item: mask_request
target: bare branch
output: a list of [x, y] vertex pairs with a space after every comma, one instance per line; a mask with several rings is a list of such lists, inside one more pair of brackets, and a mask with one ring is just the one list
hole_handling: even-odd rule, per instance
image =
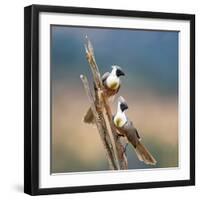
[[95, 122], [99, 132], [100, 137], [104, 146], [109, 163], [111, 169], [117, 169], [116, 162], [115, 164], [115, 159], [113, 155], [114, 154], [113, 151], [111, 140], [108, 134], [106, 124], [103, 117], [102, 118], [102, 113], [99, 109], [98, 112], [96, 107], [97, 105], [97, 101], [94, 101], [94, 99], [90, 90], [87, 78], [83, 75], [80, 75], [80, 77], [83, 83], [84, 87], [85, 90], [88, 97], [88, 99], [90, 103], [91, 108], [94, 116]]
[[[95, 59], [93, 46], [87, 36], [86, 37], [86, 42], [85, 47], [86, 53], [86, 57], [90, 66], [93, 76], [95, 87], [94, 85], [95, 91], [95, 101], [93, 101], [95, 105], [94, 106], [99, 109], [95, 111], [99, 112], [98, 113], [98, 118], [100, 115], [101, 119], [101, 122], [99, 123], [103, 123], [103, 127], [105, 132], [106, 138], [109, 140], [110, 146], [112, 149], [112, 156], [110, 157], [114, 158], [115, 164], [117, 167], [117, 169], [126, 169], [128, 168], [128, 164], [126, 156], [124, 152], [124, 147], [120, 139], [120, 137], [118, 137], [116, 128], [113, 125], [112, 118], [112, 114], [108, 101], [107, 97], [104, 94], [104, 89], [101, 78], [98, 66]], [[107, 129], [105, 117], [103, 113], [104, 109], [106, 112], [107, 119], [111, 132]], [[112, 141], [110, 137], [110, 135], [112, 137]], [[94, 115], [96, 114], [93, 111]]]

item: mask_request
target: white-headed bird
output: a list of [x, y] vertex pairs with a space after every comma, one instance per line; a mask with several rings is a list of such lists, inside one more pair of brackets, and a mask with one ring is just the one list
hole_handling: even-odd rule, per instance
[[113, 117], [113, 122], [115, 126], [121, 135], [125, 136], [128, 140], [133, 146], [135, 150], [139, 160], [144, 162], [146, 164], [154, 165], [156, 164], [156, 160], [155, 159], [147, 149], [141, 142], [141, 138], [137, 130], [134, 126], [132, 122], [132, 121], [129, 120], [124, 111], [128, 109], [128, 106], [124, 98], [120, 96], [118, 100], [118, 103], [117, 112]]
[[[104, 94], [109, 98], [114, 96], [119, 91], [121, 83], [120, 78], [120, 76], [124, 76], [125, 75], [120, 66], [114, 65], [110, 67], [112, 67], [112, 71], [110, 72], [106, 72], [102, 77], [102, 81], [104, 88]], [[94, 118], [93, 113], [91, 109], [90, 107], [84, 117], [83, 121], [86, 123], [92, 123], [94, 122]]]

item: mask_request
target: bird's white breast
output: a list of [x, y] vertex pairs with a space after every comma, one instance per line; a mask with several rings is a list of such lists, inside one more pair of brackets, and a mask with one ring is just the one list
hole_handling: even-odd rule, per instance
[[120, 128], [126, 123], [127, 119], [124, 113], [117, 113], [114, 118], [114, 123], [116, 127], [120, 127]]
[[120, 84], [120, 81], [118, 77], [116, 76], [111, 75], [107, 78], [106, 83], [108, 88], [109, 86], [109, 88], [115, 90], [116, 88], [117, 90]]

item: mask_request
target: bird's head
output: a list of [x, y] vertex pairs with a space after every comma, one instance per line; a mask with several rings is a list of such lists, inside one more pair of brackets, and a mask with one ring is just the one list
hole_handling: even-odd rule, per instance
[[128, 110], [128, 106], [125, 100], [121, 95], [118, 99], [118, 105], [117, 112], [114, 117], [113, 121], [116, 127], [123, 127], [126, 122], [127, 122], [127, 118], [125, 112], [124, 112], [127, 108]]
[[110, 72], [118, 77], [123, 76], [125, 76], [125, 74], [122, 70], [120, 66], [114, 65], [110, 67], [112, 67], [112, 72]]
[[125, 100], [121, 95], [118, 99], [118, 104], [121, 111], [123, 112], [128, 109], [128, 106]]

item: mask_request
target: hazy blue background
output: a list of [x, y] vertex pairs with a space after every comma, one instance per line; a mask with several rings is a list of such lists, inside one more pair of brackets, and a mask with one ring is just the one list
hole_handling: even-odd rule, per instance
[[[57, 26], [52, 26], [51, 45], [51, 65], [52, 89], [52, 172], [62, 172], [104, 170], [108, 169], [105, 153], [98, 135], [96, 128], [83, 123], [82, 119], [89, 105], [88, 101], [79, 78], [80, 74], [85, 74], [89, 78], [91, 76], [87, 61], [85, 57], [84, 42], [85, 35], [88, 35], [94, 47], [96, 59], [102, 74], [107, 71], [111, 70], [110, 66], [114, 64], [120, 65], [123, 69], [126, 75], [122, 80], [122, 86], [119, 93], [127, 100], [129, 107], [127, 114], [137, 127], [145, 144], [156, 158], [159, 163], [154, 167], [176, 167], [178, 164], [178, 32], [149, 31], [137, 30], [88, 28]], [[127, 151], [130, 169], [149, 167], [138, 161], [134, 151], [130, 144]], [[116, 100], [113, 106], [113, 114], [116, 110]]]

